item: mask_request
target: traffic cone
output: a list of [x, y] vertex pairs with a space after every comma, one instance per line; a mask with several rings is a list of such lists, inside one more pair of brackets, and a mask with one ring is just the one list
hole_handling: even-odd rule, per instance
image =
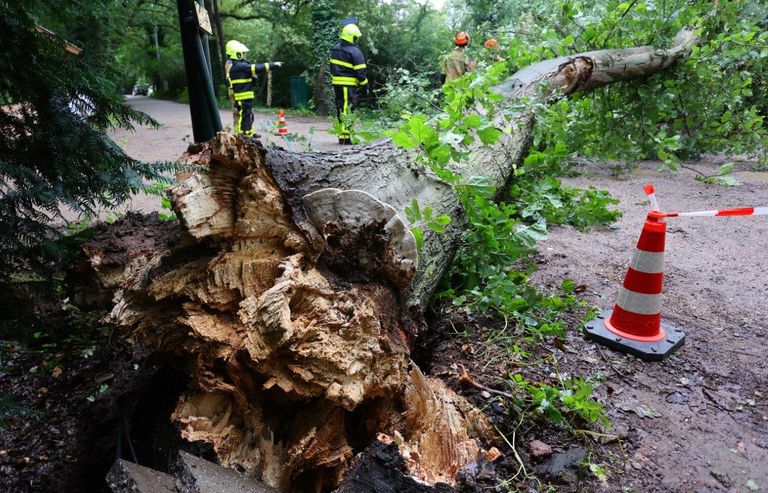
[[283, 136], [288, 134], [289, 132], [285, 119], [285, 115], [283, 110], [282, 107], [279, 111], [279, 119], [277, 129], [278, 127], [278, 135]]
[[585, 325], [586, 337], [623, 352], [630, 353], [647, 360], [662, 360], [680, 347], [684, 343], [685, 335], [681, 330], [661, 322], [661, 308], [666, 225], [663, 213], [656, 211], [649, 212], [617, 300], [613, 310], [605, 312]]

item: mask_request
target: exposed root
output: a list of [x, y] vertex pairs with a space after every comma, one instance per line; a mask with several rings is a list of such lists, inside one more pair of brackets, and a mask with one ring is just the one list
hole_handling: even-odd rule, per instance
[[285, 491], [327, 491], [337, 486], [356, 455], [381, 431], [396, 437], [406, 459], [406, 472], [422, 481], [453, 483], [462, 467], [478, 460], [489, 428], [480, 413], [438, 380], [426, 378], [409, 360], [408, 335], [414, 323], [403, 310], [399, 290], [411, 281], [416, 269], [415, 241], [395, 210], [365, 193], [327, 189], [305, 196], [306, 220], [298, 224], [264, 161], [262, 149], [221, 133], [218, 139], [204, 146], [195, 161], [209, 167], [209, 172], [189, 175], [169, 192], [183, 225], [174, 241], [150, 241], [132, 255], [120, 238], [110, 239], [111, 263], [97, 247], [87, 250], [105, 288], [113, 290], [115, 304], [110, 316], [113, 322], [131, 327], [136, 341], [183, 362], [191, 383], [171, 416], [186, 440], [210, 442], [222, 465], [244, 469], [266, 483]]
[[494, 389], [481, 384], [473, 380], [466, 369], [462, 363], [458, 365], [461, 369], [461, 374], [456, 378], [460, 382], [469, 385], [480, 390], [486, 391], [490, 393], [502, 396], [510, 400], [515, 400], [514, 396], [510, 393]]

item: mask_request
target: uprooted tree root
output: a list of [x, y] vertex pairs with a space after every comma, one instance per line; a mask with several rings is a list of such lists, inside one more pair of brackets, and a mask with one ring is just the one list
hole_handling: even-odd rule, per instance
[[110, 321], [131, 328], [131, 338], [180, 363], [190, 378], [190, 388], [180, 396], [171, 418], [186, 440], [210, 442], [222, 465], [242, 469], [282, 491], [327, 490], [337, 486], [356, 456], [381, 433], [395, 438], [409, 475], [427, 483], [453, 483], [462, 467], [478, 460], [490, 433], [482, 414], [436, 379], [425, 377], [409, 359], [409, 338], [416, 325], [401, 303], [399, 291], [415, 274], [415, 251], [410, 234], [393, 210], [367, 194], [327, 189], [305, 196], [306, 221], [297, 223], [265, 164], [262, 148], [222, 134], [193, 158], [209, 170], [189, 175], [170, 191], [181, 223], [161, 231], [140, 230], [113, 238], [107, 229], [84, 247], [101, 286], [115, 295]]

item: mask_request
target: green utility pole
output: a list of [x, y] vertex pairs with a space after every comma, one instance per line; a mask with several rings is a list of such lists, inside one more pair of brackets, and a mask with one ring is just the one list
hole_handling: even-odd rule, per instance
[[195, 142], [205, 142], [214, 137], [217, 132], [223, 130], [214, 90], [207, 33], [211, 33], [210, 23], [202, 0], [177, 0], [177, 6], [188, 91], [191, 117], [193, 129], [193, 137]]

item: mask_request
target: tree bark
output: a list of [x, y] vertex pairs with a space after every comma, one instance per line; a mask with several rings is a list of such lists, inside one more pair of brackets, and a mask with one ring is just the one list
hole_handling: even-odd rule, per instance
[[315, 76], [314, 81], [314, 100], [316, 112], [320, 115], [327, 115], [334, 109], [334, 99], [330, 84], [331, 79], [328, 70], [328, 63], [331, 47], [338, 41], [339, 31], [338, 22], [342, 15], [338, 0], [316, 0], [312, 2], [311, 17], [311, 24], [313, 35], [312, 41], [315, 64], [312, 68]]
[[[424, 482], [453, 484], [461, 468], [476, 461], [494, 441], [482, 414], [436, 379], [425, 377], [409, 359], [411, 338], [421, 322], [421, 314], [457, 248], [466, 221], [454, 189], [414, 163], [417, 152], [398, 149], [388, 139], [341, 151], [304, 154], [264, 148], [222, 132], [187, 158], [190, 163], [206, 165], [206, 170], [182, 176], [169, 193], [182, 225], [157, 236], [140, 233], [138, 247], [127, 237], [97, 238], [85, 249], [103, 287], [113, 292], [112, 322], [131, 327], [137, 343], [151, 347], [187, 371], [191, 383], [172, 416], [186, 439], [211, 442], [222, 465], [242, 468], [282, 491], [327, 490], [336, 487], [355, 456], [381, 432], [394, 438], [409, 474]], [[522, 97], [544, 94], [547, 100], [617, 81], [651, 75], [687, 55], [696, 37], [683, 30], [669, 51], [649, 47], [599, 51], [537, 63], [518, 72], [497, 88], [509, 106]], [[507, 130], [495, 146], [476, 145], [459, 171], [465, 176], [482, 175], [501, 190], [512, 178], [514, 166], [525, 157], [533, 125], [532, 112], [522, 109], [510, 120], [500, 115], [495, 126]], [[426, 233], [424, 245], [418, 256], [403, 211], [413, 198], [454, 219], [444, 234]]]

